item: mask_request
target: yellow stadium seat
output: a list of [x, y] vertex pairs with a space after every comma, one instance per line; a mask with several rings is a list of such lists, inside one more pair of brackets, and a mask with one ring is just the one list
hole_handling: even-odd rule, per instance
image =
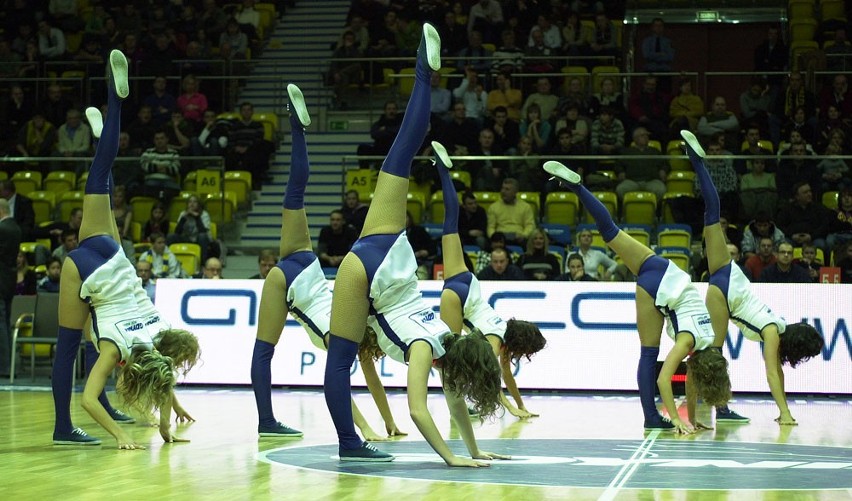
[[56, 199], [56, 194], [51, 191], [32, 191], [27, 195], [32, 201], [35, 214], [35, 223], [39, 224], [53, 220], [53, 211], [55, 207]]
[[820, 12], [822, 21], [833, 19], [840, 20], [845, 20], [846, 18], [845, 4], [844, 0], [820, 0]]
[[443, 191], [439, 190], [431, 195], [429, 203], [429, 213], [430, 221], [437, 223], [443, 222], [445, 211], [443, 200]]
[[795, 41], [791, 43], [790, 50], [790, 60], [792, 64], [793, 70], [799, 70], [799, 62], [800, 56], [806, 53], [819, 50], [819, 46], [816, 41], [808, 40], [804, 40], [802, 41]]
[[[767, 150], [771, 153], [774, 153], [775, 149], [773, 144], [770, 140], [766, 140], [760, 139], [758, 143], [759, 148]], [[749, 145], [747, 141], [744, 141], [741, 146], [741, 150], [744, 151], [748, 149]]]
[[81, 208], [82, 210], [84, 193], [83, 191], [67, 191], [60, 195], [57, 203], [58, 211], [59, 209], [58, 217], [60, 221], [68, 221], [71, 213], [74, 208]]
[[500, 192], [493, 192], [477, 191], [473, 193], [479, 205], [487, 212], [488, 209], [495, 201], [500, 200]]
[[190, 275], [198, 274], [201, 263], [201, 249], [198, 244], [190, 243], [176, 243], [169, 246], [170, 251], [173, 253], [180, 263], [183, 270]]
[[464, 184], [465, 188], [469, 190], [472, 189], [472, 183], [471, 174], [466, 171], [455, 169], [450, 171], [451, 178]]
[[365, 203], [369, 202], [372, 191], [375, 184], [375, 173], [370, 169], [354, 169], [346, 171], [346, 183], [345, 190], [347, 191], [354, 190], [358, 192], [360, 202]]
[[789, 0], [788, 5], [788, 16], [791, 21], [806, 18], [813, 18], [814, 14], [814, 0]]
[[812, 18], [801, 18], [795, 19], [796, 18], [790, 20], [790, 39], [792, 43], [807, 41], [813, 41], [818, 24], [816, 20]]
[[398, 74], [398, 93], [401, 99], [406, 99], [410, 96], [413, 89], [415, 68], [413, 67], [406, 68], [402, 68]]
[[406, 210], [410, 213], [414, 224], [419, 224], [423, 222], [423, 218], [425, 211], [426, 199], [422, 192], [409, 192], [407, 195], [407, 201]]
[[659, 232], [657, 236], [657, 245], [661, 247], [678, 247], [689, 248], [691, 244], [691, 235], [688, 231], [682, 230], [668, 229]]
[[42, 182], [42, 174], [37, 171], [18, 171], [11, 176], [11, 180], [14, 181], [16, 188], [16, 192], [26, 196], [29, 193], [33, 191], [41, 190]]
[[563, 224], [573, 227], [577, 220], [577, 216], [579, 212], [579, 200], [576, 194], [572, 192], [552, 192], [547, 195], [545, 202], [545, 219], [548, 223]]
[[695, 173], [692, 171], [672, 171], [667, 175], [666, 186], [667, 192], [690, 192], [694, 190], [694, 185]]
[[51, 191], [59, 195], [67, 191], [73, 191], [76, 187], [76, 173], [69, 171], [52, 171], [46, 176], [42, 184], [43, 188], [42, 189], [46, 191]]
[[523, 200], [532, 206], [533, 213], [536, 220], [539, 219], [541, 203], [540, 196], [540, 192], [520, 192], [516, 195], [519, 199]]
[[647, 231], [640, 229], [632, 228], [628, 228], [623, 231], [630, 236], [647, 247], [651, 246], [650, 245], [650, 235]]
[[85, 185], [87, 181], [89, 173], [87, 172], [82, 173], [77, 180], [76, 189], [79, 190], [83, 190], [85, 189]]
[[574, 78], [579, 78], [582, 85], [582, 89], [586, 92], [588, 92], [590, 79], [590, 75], [587, 68], [583, 66], [565, 66], [561, 68], [561, 73], [565, 74], [562, 87], [563, 94], [568, 93], [570, 81]]
[[638, 192], [629, 192], [624, 195], [623, 203], [624, 221], [627, 224], [641, 224], [653, 226], [656, 219], [656, 212], [657, 204], [656, 195], [650, 192], [636, 191]]
[[690, 259], [688, 254], [677, 253], [673, 252], [664, 252], [659, 255], [673, 262], [682, 270], [689, 273]]
[[[614, 220], [617, 220], [618, 216], [618, 201], [616, 193], [612, 192], [593, 192], [592, 194], [605, 206]], [[585, 213], [585, 220], [588, 224], [594, 222], [594, 219], [588, 211]]]
[[249, 195], [252, 190], [252, 177], [250, 172], [246, 171], [226, 171], [224, 177], [224, 189], [227, 191], [232, 191], [236, 194], [238, 205], [243, 205], [247, 203], [249, 199]]
[[[822, 264], [826, 264], [825, 260], [825, 256], [823, 250], [817, 247], [816, 252], [815, 259], [817, 263]], [[793, 259], [801, 259], [803, 255], [803, 251], [802, 247], [794, 247], [793, 252]]]
[[4, 171], [0, 170], [0, 180], [4, 180], [8, 179], [8, 175], [6, 171]]
[[142, 238], [142, 224], [132, 220], [130, 229], [131, 239], [134, 243], [141, 242]]
[[152, 197], [142, 196], [136, 196], [130, 199], [131, 206], [133, 209], [133, 221], [138, 222], [143, 225], [150, 219], [152, 207], [160, 200]]
[[182, 189], [188, 191], [197, 191], [197, 172], [198, 171], [194, 170], [187, 173], [183, 180]]
[[169, 221], [176, 222], [183, 211], [186, 210], [187, 204], [190, 197], [194, 196], [198, 197], [197, 193], [189, 191], [181, 191], [177, 196], [173, 198], [168, 210], [168, 217]]
[[212, 193], [208, 195], [205, 204], [206, 209], [210, 215], [212, 221], [219, 224], [229, 223], [233, 221], [233, 216], [237, 206], [236, 197], [235, 192], [225, 191], [224, 195], [220, 193]]

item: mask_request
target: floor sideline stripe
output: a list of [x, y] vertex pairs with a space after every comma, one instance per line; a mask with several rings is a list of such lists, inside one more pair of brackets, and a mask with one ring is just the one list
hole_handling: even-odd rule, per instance
[[628, 461], [618, 472], [599, 499], [599, 501], [613, 501], [617, 495], [629, 478], [631, 477], [648, 453], [661, 432], [660, 430], [653, 430], [643, 442], [639, 446]]

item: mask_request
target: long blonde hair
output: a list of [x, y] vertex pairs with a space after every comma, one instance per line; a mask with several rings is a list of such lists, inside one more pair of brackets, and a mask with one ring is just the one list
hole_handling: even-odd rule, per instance
[[159, 332], [154, 339], [154, 345], [159, 352], [172, 359], [174, 370], [181, 375], [185, 375], [196, 365], [200, 358], [200, 346], [197, 337], [189, 331], [178, 329], [169, 329]]
[[143, 348], [138, 348], [133, 350], [119, 376], [116, 386], [116, 391], [128, 407], [134, 407], [140, 409], [158, 409], [170, 400], [172, 390], [176, 384], [174, 364], [171, 358], [156, 351]]

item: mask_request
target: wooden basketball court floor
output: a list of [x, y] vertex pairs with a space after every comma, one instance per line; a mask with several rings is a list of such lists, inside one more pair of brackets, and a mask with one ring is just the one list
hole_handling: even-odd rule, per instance
[[[527, 407], [542, 416], [522, 421], [508, 415], [474, 427], [483, 450], [513, 454], [512, 461], [495, 461], [490, 469], [447, 468], [425, 443], [408, 416], [405, 394], [397, 391], [389, 395], [394, 416], [407, 437], [377, 445], [397, 455], [397, 461], [382, 464], [340, 463], [336, 460], [336, 436], [321, 391], [273, 391], [274, 406], [279, 420], [305, 431], [303, 440], [258, 439], [254, 399], [250, 389], [179, 388], [179, 399], [197, 422], [177, 427], [177, 435], [192, 440], [186, 444], [163, 444], [156, 428], [128, 425], [136, 441], [148, 447], [142, 451], [119, 451], [114, 440], [80, 409], [80, 393], [75, 393], [71, 408], [75, 425], [104, 440], [103, 445], [91, 447], [51, 446], [53, 411], [50, 388], [16, 386], [0, 390], [0, 500], [61, 499], [178, 499], [187, 500], [296, 499], [371, 500], [392, 498], [457, 500], [620, 499], [637, 500], [852, 499], [852, 400], [848, 398], [791, 398], [791, 411], [801, 424], [795, 427], [780, 427], [773, 421], [778, 412], [767, 396], [737, 397], [731, 407], [752, 419], [751, 424], [715, 424], [707, 407], [699, 408], [700, 419], [716, 428], [689, 436], [644, 431], [637, 396], [541, 394], [527, 396]], [[430, 394], [430, 409], [440, 430], [457, 453], [465, 453], [441, 395]], [[384, 428], [368, 394], [357, 393], [355, 399], [375, 430]]]

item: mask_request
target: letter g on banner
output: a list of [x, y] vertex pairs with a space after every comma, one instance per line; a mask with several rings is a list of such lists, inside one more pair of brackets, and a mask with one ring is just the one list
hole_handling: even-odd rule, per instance
[[574, 296], [571, 306], [571, 315], [572, 321], [577, 328], [582, 329], [607, 330], [636, 330], [636, 323], [630, 323], [585, 321], [581, 319], [581, 311], [583, 307], [597, 311], [616, 312], [628, 306], [625, 302], [635, 303], [635, 293], [629, 292], [620, 293], [610, 292], [590, 292], [586, 293], [580, 293]]
[[[183, 322], [190, 325], [225, 326], [236, 325], [237, 310], [233, 307], [235, 303], [234, 298], [248, 298], [248, 326], [256, 326], [257, 304], [257, 296], [254, 291], [246, 289], [201, 289], [186, 291], [181, 299], [180, 312]], [[194, 316], [189, 312], [190, 301], [194, 298], [208, 298], [203, 307], [196, 306], [193, 310], [196, 315], [200, 312], [205, 315], [211, 314], [211, 316]], [[226, 316], [222, 317], [222, 312], [226, 312]]]

